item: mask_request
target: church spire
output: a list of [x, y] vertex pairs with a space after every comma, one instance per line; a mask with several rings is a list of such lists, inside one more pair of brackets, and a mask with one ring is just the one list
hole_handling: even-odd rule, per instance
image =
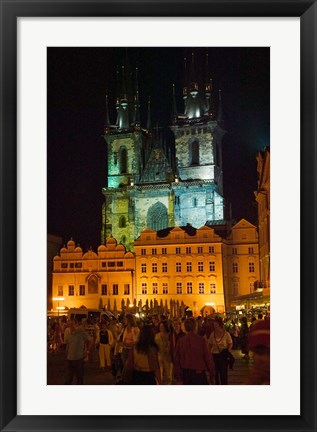
[[209, 65], [209, 55], [207, 50], [206, 55], [206, 62], [205, 81], [205, 94], [206, 100], [205, 115], [211, 114], [211, 99], [212, 83], [212, 79], [210, 78]]
[[222, 91], [223, 90], [219, 89], [218, 107], [217, 117], [217, 121], [220, 126], [223, 122], [223, 118], [222, 101]]
[[106, 94], [106, 97], [105, 118], [104, 133], [107, 134], [109, 132], [110, 124], [109, 107], [108, 104], [108, 94]]
[[173, 106], [172, 111], [173, 109], [172, 114], [172, 123], [175, 124], [176, 124], [178, 112], [177, 109], [176, 99], [175, 90], [175, 84], [173, 84]]
[[138, 68], [136, 65], [135, 74], [135, 86], [134, 105], [134, 122], [136, 129], [139, 129], [140, 127], [140, 106], [139, 99], [138, 80]]
[[128, 98], [126, 86], [125, 73], [125, 68], [122, 64], [121, 88], [120, 97], [118, 110], [118, 114], [117, 123], [120, 129], [128, 129], [129, 127], [129, 117], [128, 102]]

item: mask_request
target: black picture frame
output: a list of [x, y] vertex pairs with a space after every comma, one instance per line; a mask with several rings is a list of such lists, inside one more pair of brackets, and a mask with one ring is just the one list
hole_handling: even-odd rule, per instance
[[[317, 41], [316, 26], [317, 8], [315, 0], [222, 0], [138, 1], [116, 0], [110, 1], [68, 0], [61, 2], [43, 0], [39, 2], [28, 0], [0, 0], [1, 26], [1, 103], [0, 107], [1, 119], [1, 187], [0, 196], [1, 204], [0, 269], [1, 285], [0, 312], [1, 328], [1, 381], [0, 385], [1, 413], [1, 431], [126, 431], [175, 431], [179, 430], [216, 431], [316, 431], [316, 408], [317, 404], [316, 367], [316, 265], [316, 149], [316, 66], [317, 62], [316, 49]], [[218, 16], [228, 17], [301, 17], [301, 55], [301, 163], [300, 187], [301, 195], [301, 252], [300, 256], [301, 276], [300, 313], [301, 339], [301, 414], [292, 416], [258, 416], [251, 413], [247, 416], [59, 416], [17, 416], [17, 223], [17, 96], [17, 17], [59, 17], [131, 16], [154, 17], [159, 16], [178, 17]], [[288, 332], [297, 322], [297, 318], [289, 317]], [[291, 355], [291, 349], [299, 349], [297, 343], [286, 352]]]

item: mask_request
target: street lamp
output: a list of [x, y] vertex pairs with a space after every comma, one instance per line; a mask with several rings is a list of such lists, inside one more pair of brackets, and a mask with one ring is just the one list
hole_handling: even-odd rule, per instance
[[64, 309], [64, 307], [60, 307], [59, 304], [60, 301], [64, 301], [66, 299], [63, 297], [55, 297], [54, 296], [53, 301], [57, 301], [58, 303], [57, 307], [58, 315], [58, 319], [59, 317], [59, 311], [60, 309]]

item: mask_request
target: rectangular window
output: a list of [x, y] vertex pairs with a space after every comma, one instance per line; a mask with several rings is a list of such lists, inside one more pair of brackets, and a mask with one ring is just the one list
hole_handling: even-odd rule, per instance
[[192, 282], [187, 282], [187, 292], [188, 294], [192, 294]]
[[203, 262], [198, 262], [198, 270], [199, 272], [203, 272], [204, 271], [204, 267]]
[[61, 268], [68, 268], [68, 263], [61, 263]]
[[233, 273], [238, 273], [238, 263], [233, 263]]
[[146, 273], [147, 269], [146, 271], [146, 263], [142, 263], [141, 266], [141, 271], [142, 273]]
[[232, 255], [237, 255], [237, 248], [233, 248], [232, 251]]
[[254, 273], [255, 269], [254, 267], [254, 263], [253, 262], [249, 262], [249, 271], [250, 273]]
[[147, 249], [143, 248], [141, 250], [141, 255], [146, 255], [146, 250]]
[[162, 248], [162, 254], [165, 254], [163, 255], [167, 254], [167, 248]]
[[115, 262], [108, 262], [108, 267], [115, 267]]
[[147, 283], [142, 283], [142, 287], [141, 285], [142, 289], [142, 294], [147, 294]]
[[182, 284], [181, 282], [177, 282], [176, 285], [177, 294], [182, 294]]
[[162, 290], [163, 294], [168, 294], [168, 284], [166, 283], [162, 283]]
[[192, 263], [191, 262], [187, 262], [186, 265], [186, 271], [188, 272], [192, 272]]
[[198, 287], [199, 289], [199, 294], [204, 294], [205, 289], [204, 284], [203, 282], [200, 282]]
[[215, 251], [215, 250], [214, 246], [209, 246], [209, 253], [214, 253]]
[[182, 271], [181, 268], [181, 264], [182, 263], [178, 262], [176, 264], [176, 272], [181, 272]]
[[85, 294], [85, 285], [79, 285], [79, 294], [80, 296], [84, 296]]
[[101, 264], [104, 269], [106, 266], [106, 262], [102, 262]]
[[74, 268], [74, 263], [70, 263], [70, 268]]
[[118, 261], [117, 263], [117, 267], [123, 267], [123, 262], [122, 261]]
[[69, 285], [68, 290], [68, 295], [70, 296], [74, 296], [74, 285]]
[[102, 284], [101, 287], [101, 295], [107, 295], [107, 284]]
[[158, 294], [158, 283], [154, 282], [156, 283], [152, 283], [152, 293], [154, 294]]
[[253, 247], [249, 247], [248, 249], [248, 253], [250, 254], [254, 254], [254, 248]]
[[82, 263], [75, 263], [75, 268], [82, 268]]
[[113, 290], [113, 295], [118, 295], [118, 284], [113, 284], [113, 289], [112, 292]]
[[214, 261], [210, 261], [209, 264], [209, 271], [214, 272], [215, 272], [215, 263]]
[[130, 293], [130, 284], [124, 284], [124, 295], [129, 295]]
[[58, 286], [58, 297], [63, 297], [63, 286]]
[[210, 294], [215, 294], [216, 292], [216, 285], [215, 283], [211, 283], [210, 286]]
[[180, 247], [176, 247], [176, 254], [180, 254], [181, 252], [181, 248]]
[[157, 249], [156, 248], [152, 248], [152, 255], [157, 255]]
[[202, 246], [198, 246], [197, 250], [198, 252], [199, 253], [203, 253], [203, 247]]
[[162, 264], [162, 273], [167, 273], [168, 271], [168, 267], [166, 262], [165, 262], [163, 263]]
[[157, 263], [152, 263], [152, 271], [153, 273], [157, 273], [158, 268]]
[[186, 247], [186, 254], [190, 254], [191, 252], [191, 247]]

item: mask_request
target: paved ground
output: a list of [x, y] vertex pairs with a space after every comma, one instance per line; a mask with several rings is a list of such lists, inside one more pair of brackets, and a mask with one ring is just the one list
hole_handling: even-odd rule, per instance
[[[61, 352], [56, 354], [48, 353], [47, 376], [47, 384], [60, 385], [64, 384], [66, 368], [65, 352]], [[234, 350], [233, 354], [236, 359], [233, 370], [229, 370], [228, 379], [229, 385], [243, 385], [247, 379], [253, 363], [252, 358], [249, 360], [245, 360], [239, 350]], [[114, 385], [116, 382], [109, 371], [100, 371], [98, 360], [97, 362], [89, 362], [85, 363], [85, 374], [84, 383], [88, 385]]]

